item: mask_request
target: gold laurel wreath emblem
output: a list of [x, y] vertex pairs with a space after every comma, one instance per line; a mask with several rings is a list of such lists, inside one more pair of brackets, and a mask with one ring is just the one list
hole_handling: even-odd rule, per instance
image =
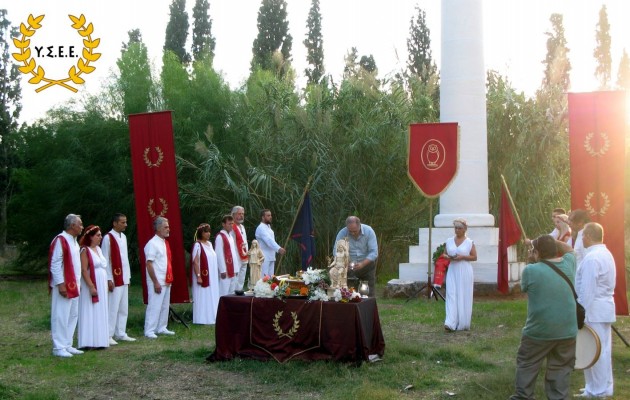
[[291, 312], [291, 314], [293, 321], [292, 327], [289, 331], [285, 333], [279, 325], [279, 321], [283, 314], [283, 311], [278, 311], [275, 315], [273, 322], [273, 326], [279, 338], [287, 337], [291, 339], [298, 332], [300, 322], [297, 317], [297, 312]]
[[[168, 205], [165, 199], [161, 198], [159, 198], [159, 200], [162, 206], [162, 210], [159, 215], [161, 217], [162, 217], [167, 214], [168, 209]], [[147, 208], [148, 212], [152, 218], [156, 218], [158, 216], [155, 212], [153, 209], [154, 200], [152, 197], [149, 201], [148, 206]]]
[[67, 285], [68, 289], [73, 290], [77, 288], [76, 282], [71, 282]]
[[164, 155], [160, 147], [156, 146], [154, 148], [158, 155], [158, 160], [154, 163], [150, 160], [149, 155], [150, 149], [149, 147], [145, 148], [143, 155], [143, 158], [146, 165], [150, 168], [155, 167], [159, 167], [163, 161]]
[[116, 270], [115, 268], [113, 272], [115, 274], [113, 275], [120, 276], [122, 272], [120, 268], [116, 268]]
[[586, 135], [584, 142], [584, 147], [587, 153], [593, 157], [602, 157], [609, 150], [610, 146], [610, 140], [607, 134], [603, 132], [598, 133], [605, 143], [602, 144], [597, 152], [591, 145], [591, 141], [595, 134], [591, 132]]
[[63, 79], [50, 79], [46, 77], [44, 68], [36, 64], [35, 60], [31, 57], [30, 38], [42, 27], [41, 22], [46, 15], [35, 17], [31, 13], [27, 20], [28, 26], [21, 22], [20, 28], [21, 38], [13, 37], [13, 41], [16, 48], [21, 51], [18, 53], [12, 53], [13, 58], [24, 65], [17, 69], [24, 74], [30, 74], [34, 76], [28, 82], [36, 85], [42, 82], [46, 82], [47, 84], [36, 89], [38, 93], [46, 89], [55, 85], [61, 86], [75, 93], [79, 90], [66, 83], [71, 81], [75, 84], [82, 84], [86, 81], [79, 75], [92, 73], [96, 68], [89, 63], [97, 61], [102, 54], [93, 52], [100, 45], [100, 37], [93, 40], [91, 36], [94, 30], [92, 22], [85, 26], [86, 20], [85, 16], [82, 14], [78, 17], [71, 15], [67, 15], [73, 23], [71, 27], [76, 30], [83, 39], [84, 46], [82, 52], [82, 57], [79, 57], [77, 64], [72, 66], [68, 72], [68, 77]]
[[593, 192], [589, 192], [586, 197], [584, 202], [585, 206], [590, 215], [597, 215], [604, 216], [608, 210], [610, 206], [610, 201], [609, 196], [605, 193], [601, 192], [600, 195], [604, 202], [603, 206], [601, 207], [599, 211], [595, 210], [591, 204], [591, 201], [595, 193]]

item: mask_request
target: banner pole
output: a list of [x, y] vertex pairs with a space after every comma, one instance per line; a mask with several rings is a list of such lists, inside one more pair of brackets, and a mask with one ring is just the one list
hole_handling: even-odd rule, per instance
[[[311, 183], [313, 178], [312, 174], [308, 179], [305, 187], [299, 202], [297, 210], [294, 216], [293, 220], [283, 247], [285, 250], [286, 255], [286, 249], [290, 240], [297, 218], [301, 210], [306, 194], [310, 188]], [[282, 262], [285, 254], [281, 254], [278, 262], [277, 269], [279, 275], [280, 275]]]
[[432, 223], [433, 213], [432, 208], [433, 210], [433, 198], [429, 198], [429, 228], [428, 251], [428, 258], [427, 281], [427, 298], [431, 298], [433, 285], [432, 284], [431, 272], [432, 262], [432, 255], [431, 251], [432, 245]]
[[516, 217], [517, 222], [522, 235], [522, 241], [524, 241], [527, 237], [520, 219], [520, 217], [516, 208], [510, 192], [504, 177], [501, 173], [500, 177], [501, 175], [502, 184], [505, 190], [512, 209]]

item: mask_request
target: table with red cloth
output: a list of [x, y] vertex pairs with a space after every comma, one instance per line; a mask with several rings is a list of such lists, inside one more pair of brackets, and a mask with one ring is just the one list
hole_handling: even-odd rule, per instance
[[211, 361], [220, 361], [240, 358], [267, 360], [272, 358], [281, 363], [292, 359], [309, 360], [330, 360], [360, 363], [376, 356], [383, 357], [385, 345], [379, 318], [376, 300], [372, 298], [364, 298], [361, 302], [355, 303], [328, 302], [316, 301], [310, 302], [304, 299], [295, 299], [259, 298], [233, 295], [220, 297], [215, 331], [216, 341], [216, 349], [207, 359]]

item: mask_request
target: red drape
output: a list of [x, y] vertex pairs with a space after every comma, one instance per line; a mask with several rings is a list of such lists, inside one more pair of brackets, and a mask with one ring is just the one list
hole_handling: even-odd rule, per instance
[[500, 208], [499, 213], [499, 240], [498, 263], [498, 273], [497, 280], [498, 290], [502, 293], [507, 294], [509, 290], [508, 279], [509, 270], [508, 255], [508, 247], [516, 244], [521, 237], [521, 233], [514, 215], [511, 209], [508, 197], [504, 187], [502, 187]]
[[172, 252], [172, 264], [174, 279], [171, 290], [171, 303], [184, 303], [190, 301], [185, 266], [185, 260], [176, 171], [174, 142], [171, 115], [170, 110], [161, 112], [129, 115], [129, 123], [131, 146], [131, 159], [133, 172], [134, 190], [137, 219], [138, 240], [142, 279], [144, 302], [147, 303], [146, 268], [144, 254], [144, 246], [154, 236], [153, 221], [158, 215], [169, 219], [170, 232], [169, 241]]
[[412, 181], [424, 196], [430, 198], [437, 197], [446, 190], [457, 173], [459, 145], [457, 123], [428, 123], [426, 124], [411, 124], [409, 128], [408, 167], [408, 174]]
[[625, 92], [611, 92], [573, 93], [568, 94], [569, 116], [569, 134], [571, 177], [571, 209], [585, 209], [589, 214], [591, 221], [600, 223], [604, 229], [604, 241], [614, 257], [616, 265], [616, 287], [614, 297], [617, 315], [628, 315], [626, 288], [625, 259], [624, 248], [625, 240], [624, 235], [625, 137], [627, 129], [625, 102]]

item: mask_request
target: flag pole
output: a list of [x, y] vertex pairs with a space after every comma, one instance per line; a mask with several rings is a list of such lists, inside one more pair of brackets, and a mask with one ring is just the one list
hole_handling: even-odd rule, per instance
[[503, 175], [501, 173], [501, 179], [503, 187], [505, 190], [512, 209], [516, 217], [517, 223], [521, 232], [523, 242], [527, 237], [527, 236], [524, 230], [520, 217], [516, 208], [510, 192], [505, 179]]
[[432, 230], [433, 208], [433, 198], [429, 198], [429, 229], [428, 250], [428, 254], [427, 277], [427, 298], [430, 299], [433, 291], [432, 276], [432, 254], [431, 250], [432, 244]]
[[[294, 217], [286, 239], [283, 248], [286, 250], [289, 242], [296, 222], [299, 214], [301, 210], [306, 194], [309, 190], [313, 177], [312, 174], [308, 179], [298, 205], [297, 210]], [[281, 254], [277, 266], [277, 270], [280, 276], [282, 262], [285, 254]]]

